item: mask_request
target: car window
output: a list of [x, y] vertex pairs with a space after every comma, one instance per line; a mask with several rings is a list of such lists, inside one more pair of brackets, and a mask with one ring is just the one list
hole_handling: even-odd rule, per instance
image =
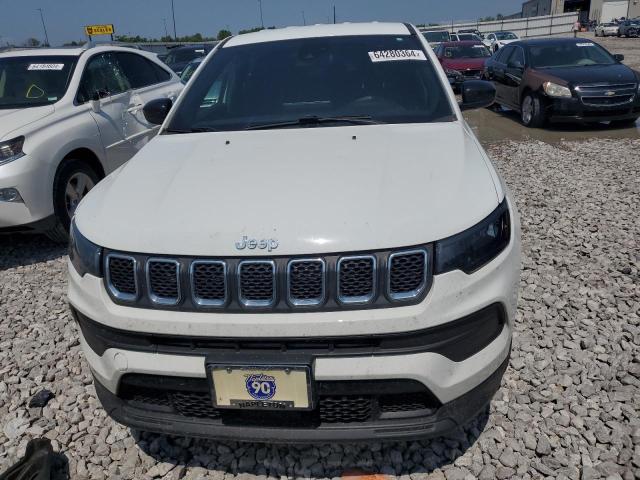
[[462, 45], [450, 46], [445, 47], [444, 53], [444, 57], [447, 58], [457, 59], [458, 58], [483, 58], [490, 57], [491, 55], [488, 49], [482, 44], [473, 44], [471, 45], [465, 44]]
[[525, 60], [524, 53], [522, 49], [523, 48], [515, 47], [513, 49], [513, 53], [509, 56], [508, 61], [508, 65], [510, 66], [514, 66], [519, 63], [520, 65], [524, 66], [525, 64]]
[[149, 61], [150, 64], [154, 70], [156, 74], [156, 76], [159, 82], [165, 82], [170, 80], [171, 78], [171, 74], [166, 70], [160, 66], [153, 62]]
[[578, 40], [576, 43], [570, 42], [555, 43], [532, 46], [529, 47], [529, 56], [532, 67], [537, 68], [570, 67], [574, 67], [596, 65], [611, 65], [617, 63], [614, 57], [603, 48], [594, 42]]
[[122, 93], [130, 89], [131, 87], [126, 77], [122, 71], [115, 56], [110, 53], [103, 53], [95, 56], [90, 59], [87, 64], [84, 71], [78, 92], [77, 99], [78, 103], [83, 103], [88, 101], [96, 94], [102, 98]]
[[115, 54], [121, 67], [123, 72], [127, 78], [132, 88], [136, 89], [145, 87], [154, 84], [158, 82], [155, 72], [150, 63], [146, 59], [139, 55], [131, 53], [117, 52]]
[[502, 63], [506, 63], [506, 62], [509, 57], [513, 52], [513, 49], [516, 47], [510, 46], [506, 46], [499, 50], [496, 57], [496, 61]]
[[0, 57], [0, 109], [25, 108], [53, 104], [62, 98], [66, 92], [77, 61], [77, 56], [57, 56], [36, 55], [32, 56]]
[[[448, 97], [432, 63], [426, 56], [418, 39], [410, 35], [362, 35], [312, 38], [276, 41], [221, 48], [201, 69], [192, 82], [170, 122], [168, 130], [178, 131], [227, 130], [241, 130], [259, 125], [297, 121], [309, 117], [330, 118], [354, 116], [370, 118], [373, 122], [388, 123], [415, 123], [451, 121], [454, 117]], [[331, 122], [325, 122], [322, 126], [337, 126]], [[299, 123], [298, 127], [308, 127], [307, 123]]]
[[426, 32], [423, 32], [423, 36], [425, 37], [428, 42], [432, 43], [445, 42], [450, 40], [450, 34], [446, 31], [430, 31]]

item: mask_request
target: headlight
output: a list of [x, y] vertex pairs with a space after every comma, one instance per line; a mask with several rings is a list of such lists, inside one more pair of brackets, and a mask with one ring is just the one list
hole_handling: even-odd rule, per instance
[[25, 137], [21, 136], [10, 140], [0, 142], [0, 165], [13, 161], [23, 156], [22, 148], [24, 143]]
[[562, 98], [571, 98], [572, 94], [570, 89], [564, 86], [559, 85], [552, 82], [545, 82], [543, 85], [544, 92], [551, 97]]
[[506, 199], [486, 218], [478, 224], [463, 232], [435, 243], [435, 274], [440, 274], [459, 269], [468, 274], [472, 273], [493, 259], [506, 248], [510, 241], [511, 227], [508, 207]]
[[101, 268], [102, 248], [94, 244], [85, 238], [78, 230], [74, 220], [72, 219], [70, 231], [69, 257], [79, 275], [83, 276], [87, 273], [97, 277], [102, 277]]

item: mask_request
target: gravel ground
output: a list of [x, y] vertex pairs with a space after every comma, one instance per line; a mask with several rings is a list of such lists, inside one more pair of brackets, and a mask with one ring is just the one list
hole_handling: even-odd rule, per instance
[[[55, 450], [61, 452], [57, 478], [121, 478], [210, 479], [296, 476], [324, 478], [338, 477], [347, 471], [370, 472], [415, 479], [597, 478], [626, 479], [640, 478], [640, 224], [638, 218], [640, 193], [640, 140], [595, 140], [554, 145], [535, 141], [495, 143], [488, 148], [517, 199], [523, 224], [523, 265], [521, 295], [510, 367], [487, 415], [483, 415], [463, 430], [433, 441], [361, 445], [326, 445], [295, 447], [210, 442], [132, 432], [108, 419], [98, 403], [65, 301], [65, 251], [40, 237], [0, 237], [0, 472], [22, 455], [29, 438], [43, 436], [51, 439]], [[45, 387], [56, 394], [45, 408], [28, 408], [29, 398]]]

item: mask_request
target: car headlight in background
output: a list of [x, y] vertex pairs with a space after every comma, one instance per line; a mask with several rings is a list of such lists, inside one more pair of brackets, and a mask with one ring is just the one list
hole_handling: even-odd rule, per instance
[[435, 274], [440, 274], [456, 270], [461, 270], [468, 274], [472, 273], [496, 257], [509, 244], [511, 232], [511, 224], [508, 206], [506, 199], [487, 217], [482, 221], [469, 229], [446, 239], [436, 242], [435, 247]]
[[102, 277], [101, 268], [102, 248], [94, 244], [85, 238], [78, 230], [74, 220], [72, 219], [70, 231], [69, 256], [71, 262], [80, 276], [84, 276], [87, 273], [97, 277]]
[[572, 96], [571, 90], [567, 87], [556, 84], [552, 82], [545, 82], [543, 85], [544, 92], [551, 97], [560, 98], [571, 98]]
[[6, 141], [0, 142], [0, 165], [13, 161], [25, 155], [22, 150], [22, 148], [24, 143], [25, 137], [21, 136]]

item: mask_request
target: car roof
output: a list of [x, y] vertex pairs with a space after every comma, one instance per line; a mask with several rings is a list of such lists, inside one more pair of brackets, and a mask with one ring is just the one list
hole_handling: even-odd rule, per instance
[[464, 41], [460, 41], [442, 42], [441, 45], [445, 47], [452, 46], [458, 46], [471, 45], [469, 46], [478, 45], [483, 45], [484, 47], [484, 43], [480, 41], [474, 40], [466, 40]]
[[150, 52], [132, 47], [107, 44], [102, 45], [98, 44], [89, 44], [80, 47], [42, 48], [24, 48], [5, 51], [0, 54], [0, 58], [4, 57], [37, 56], [79, 56], [86, 52], [97, 53], [105, 51], [113, 51], [134, 52], [147, 56], [154, 55]]
[[595, 43], [592, 39], [578, 38], [574, 38], [560, 37], [558, 38], [542, 38], [522, 39], [509, 44], [512, 45], [530, 46], [551, 45], [556, 45], [571, 44], [588, 42], [591, 43]]
[[232, 37], [229, 41], [224, 44], [224, 48], [236, 46], [276, 41], [309, 38], [343, 36], [368, 35], [407, 35], [411, 33], [404, 23], [392, 23], [372, 22], [370, 23], [357, 23], [323, 24], [308, 26], [295, 26], [276, 29], [267, 29], [256, 32], [243, 34]]

